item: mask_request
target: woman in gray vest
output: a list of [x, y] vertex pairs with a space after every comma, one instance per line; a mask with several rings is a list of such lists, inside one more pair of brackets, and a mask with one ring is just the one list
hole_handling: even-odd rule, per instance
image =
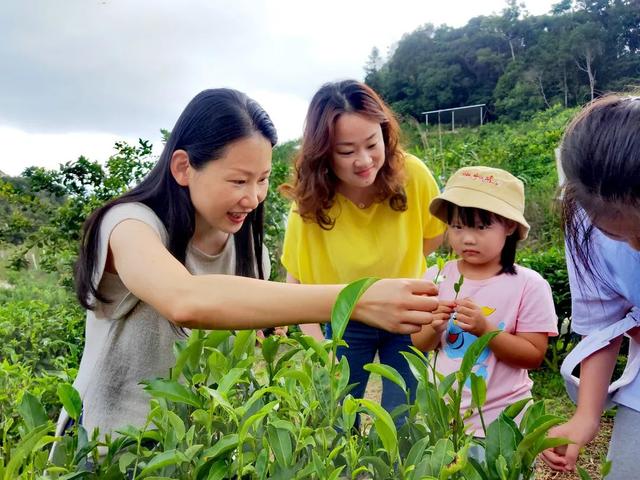
[[[127, 424], [143, 425], [148, 412], [148, 398], [139, 382], [144, 379], [167, 375], [174, 362], [172, 345], [186, 336], [188, 329], [250, 329], [305, 322], [321, 322], [330, 317], [331, 306], [343, 285], [297, 285], [265, 281], [269, 276], [269, 260], [263, 245], [264, 200], [266, 196], [276, 131], [268, 115], [256, 102], [236, 90], [216, 89], [201, 92], [189, 103], [175, 125], [156, 166], [138, 186], [96, 210], [86, 221], [75, 273], [77, 297], [87, 310], [86, 343], [75, 386], [83, 400], [82, 424], [89, 432], [98, 427], [102, 435]], [[414, 333], [431, 320], [430, 311], [437, 307], [436, 288], [428, 282], [417, 280], [382, 280], [369, 289], [357, 304], [353, 317], [363, 323], [397, 333]], [[69, 420], [63, 412], [57, 433], [61, 432]]]

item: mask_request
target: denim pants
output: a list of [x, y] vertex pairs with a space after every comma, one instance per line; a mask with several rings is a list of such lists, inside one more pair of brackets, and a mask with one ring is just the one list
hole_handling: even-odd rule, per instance
[[[347, 326], [343, 338], [349, 347], [339, 347], [337, 351], [338, 357], [346, 356], [350, 367], [350, 384], [357, 384], [350, 393], [356, 398], [363, 398], [369, 376], [369, 372], [363, 369], [364, 365], [373, 362], [377, 352], [380, 363], [388, 365], [396, 369], [404, 379], [410, 394], [410, 402], [414, 401], [417, 382], [410, 370], [407, 362], [400, 352], [409, 350], [411, 339], [409, 335], [394, 334], [356, 321], [350, 321]], [[406, 404], [407, 400], [405, 393], [395, 383], [383, 378], [382, 383], [382, 407], [391, 413], [397, 406]], [[327, 324], [326, 336], [331, 339], [331, 326]]]

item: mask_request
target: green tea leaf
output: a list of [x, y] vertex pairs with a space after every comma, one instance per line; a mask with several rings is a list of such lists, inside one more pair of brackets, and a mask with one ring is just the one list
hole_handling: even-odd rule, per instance
[[445, 397], [449, 392], [456, 379], [456, 373], [454, 372], [445, 377], [442, 381], [439, 382], [437, 390], [441, 397]]
[[214, 459], [227, 452], [234, 449], [238, 446], [238, 435], [234, 433], [226, 435], [216, 442], [214, 445], [203, 452], [202, 457], [207, 460]]
[[185, 348], [179, 349], [180, 342], [177, 343], [174, 349], [174, 353], [176, 353], [176, 364], [171, 370], [171, 379], [178, 380], [184, 372], [185, 366], [188, 362], [192, 366], [197, 363], [202, 351], [203, 345], [203, 341], [200, 339], [190, 338], [188, 344]]
[[217, 348], [224, 342], [230, 338], [233, 334], [233, 332], [226, 330], [213, 330], [209, 331], [204, 339], [204, 346], [212, 348]]
[[507, 460], [501, 455], [499, 455], [495, 462], [495, 468], [498, 476], [500, 480], [507, 480], [509, 470], [508, 467]]
[[292, 368], [284, 368], [279, 370], [274, 377], [276, 380], [281, 378], [288, 379], [294, 379], [305, 389], [309, 388], [311, 384], [311, 379], [307, 373], [303, 371]]
[[188, 461], [184, 454], [174, 449], [174, 450], [165, 451], [153, 457], [146, 466], [142, 470], [137, 478], [143, 478], [151, 473], [171, 465], [176, 465]]
[[238, 434], [238, 440], [241, 445], [246, 438], [250, 429], [261, 420], [278, 405], [279, 401], [273, 401], [260, 408], [260, 410], [246, 419], [242, 424]]
[[272, 425], [267, 425], [267, 436], [269, 440], [269, 445], [277, 461], [282, 467], [286, 467], [290, 465], [292, 457], [292, 447], [291, 436], [287, 430], [276, 428]]
[[167, 417], [170, 424], [177, 440], [181, 442], [184, 437], [186, 431], [184, 423], [178, 415], [171, 411], [166, 411]]
[[18, 472], [24, 461], [28, 456], [32, 454], [35, 447], [43, 437], [49, 433], [50, 427], [48, 423], [40, 426], [26, 434], [22, 440], [15, 446], [11, 453], [11, 457], [5, 469], [4, 476], [4, 480], [13, 480], [18, 477]]
[[425, 382], [429, 382], [427, 367], [426, 362], [413, 353], [402, 351], [400, 353], [407, 361], [410, 369], [415, 378], [421, 381]]
[[407, 388], [406, 383], [404, 379], [396, 369], [388, 365], [376, 363], [371, 363], [364, 365], [363, 369], [372, 373], [377, 374], [391, 381], [397, 385], [406, 393]]
[[136, 455], [130, 452], [124, 452], [120, 457], [118, 461], [118, 464], [120, 472], [124, 474], [129, 466], [130, 465], [138, 458]]
[[338, 479], [339, 476], [345, 466], [344, 465], [339, 467], [338, 467], [332, 471], [327, 480], [334, 480]]
[[238, 368], [233, 368], [228, 372], [227, 372], [219, 382], [218, 385], [217, 391], [223, 395], [227, 395], [231, 389], [237, 385], [239, 380], [246, 373], [246, 369]]
[[276, 373], [280, 371], [285, 365], [285, 363], [289, 360], [301, 350], [300, 348], [290, 348], [289, 350], [282, 354], [278, 360], [274, 369]]
[[[375, 473], [370, 477], [364, 477], [367, 478], [390, 478], [391, 469], [388, 463], [379, 457], [371, 456], [364, 456], [359, 459], [360, 464], [372, 467]], [[368, 470], [372, 470], [369, 467]]]
[[29, 392], [25, 392], [20, 403], [17, 408], [18, 411], [23, 419], [28, 430], [32, 430], [41, 425], [43, 425], [49, 421], [45, 410], [38, 399]]
[[143, 388], [153, 396], [159, 398], [163, 398], [178, 403], [184, 403], [199, 408], [201, 407], [201, 398], [194, 393], [188, 388], [174, 380], [160, 379], [143, 381], [142, 383], [146, 386]]
[[479, 376], [472, 372], [471, 371], [470, 377], [472, 400], [472, 405], [476, 407], [482, 407], [486, 400], [486, 396], [487, 390], [486, 383], [483, 377]]
[[465, 353], [459, 370], [459, 381], [463, 384], [465, 383], [478, 359], [491, 340], [501, 332], [499, 331], [493, 331], [482, 336], [473, 342]]
[[526, 398], [515, 402], [504, 409], [504, 414], [510, 418], [515, 419], [521, 412], [532, 400], [532, 398]]
[[376, 278], [363, 278], [352, 282], [342, 289], [337, 298], [332, 309], [331, 318], [331, 324], [332, 336], [334, 340], [339, 340], [343, 338], [343, 335], [352, 313], [357, 302], [364, 292], [374, 283], [379, 280]]
[[272, 364], [277, 354], [280, 344], [280, 339], [278, 335], [272, 335], [264, 339], [262, 343], [262, 353], [264, 358], [266, 362]]
[[82, 402], [79, 394], [72, 385], [65, 383], [58, 385], [57, 392], [59, 398], [65, 410], [74, 421], [78, 422], [82, 411]]
[[460, 291], [462, 284], [463, 286], [464, 281], [464, 277], [461, 273], [458, 280], [454, 285], [454, 291], [456, 295], [456, 299]]
[[490, 472], [495, 476], [501, 476], [496, 462], [502, 457], [509, 464], [515, 452], [518, 445], [517, 434], [517, 428], [511, 419], [502, 414], [488, 426], [485, 443], [486, 447], [486, 459]]
[[296, 337], [296, 338], [306, 351], [307, 350], [312, 349], [320, 359], [323, 365], [327, 365], [329, 358], [327, 351], [325, 349], [324, 345], [311, 336], [305, 335], [300, 335]]
[[398, 454], [398, 440], [396, 427], [389, 413], [378, 404], [367, 399], [359, 399], [358, 401], [374, 418], [374, 425], [382, 443], [389, 457], [390, 464], [392, 464], [396, 461]]
[[429, 446], [430, 440], [428, 437], [423, 437], [414, 443], [407, 455], [404, 465], [405, 470], [410, 466], [414, 466], [418, 464], [422, 459], [427, 448]]
[[359, 404], [351, 395], [347, 395], [342, 403], [342, 412], [343, 426], [344, 430], [352, 428], [355, 422], [358, 408]]
[[439, 439], [434, 447], [433, 452], [429, 460], [431, 472], [434, 476], [439, 475], [446, 467], [449, 464], [454, 460], [454, 450], [453, 443], [448, 439]]
[[333, 373], [334, 377], [337, 381], [335, 387], [337, 395], [342, 395], [342, 393], [347, 387], [349, 383], [350, 377], [350, 367], [346, 356], [343, 356], [340, 360], [339, 364], [335, 367]]
[[252, 354], [255, 348], [255, 330], [238, 330], [236, 333], [234, 343], [233, 342], [232, 354], [233, 358], [239, 360]]

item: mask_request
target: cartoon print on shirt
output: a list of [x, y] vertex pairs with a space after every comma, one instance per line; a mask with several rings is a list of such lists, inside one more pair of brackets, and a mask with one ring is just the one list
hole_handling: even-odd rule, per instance
[[[462, 358], [470, 346], [478, 337], [460, 328], [455, 321], [457, 312], [453, 312], [448, 323], [443, 350], [449, 358]], [[475, 365], [474, 373], [486, 380], [488, 376], [487, 364], [485, 362], [491, 352], [487, 346], [480, 355]], [[495, 308], [484, 306], [481, 309], [484, 316], [488, 317], [495, 312]], [[496, 328], [503, 330], [505, 326], [505, 322], [501, 322]], [[470, 388], [470, 381], [467, 380], [466, 386]]]

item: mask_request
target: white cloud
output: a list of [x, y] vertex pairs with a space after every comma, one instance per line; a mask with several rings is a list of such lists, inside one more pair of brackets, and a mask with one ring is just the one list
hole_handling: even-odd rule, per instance
[[[55, 169], [61, 164], [75, 160], [82, 155], [92, 160], [104, 161], [111, 155], [115, 153], [114, 146], [115, 141], [125, 140], [133, 144], [137, 143], [138, 138], [129, 138], [107, 133], [76, 132], [63, 134], [56, 134], [28, 133], [12, 127], [0, 126], [0, 142], [1, 148], [0, 171], [13, 176], [19, 175], [26, 168], [30, 166], [40, 166], [50, 169]], [[155, 144], [160, 145], [160, 138], [157, 138]]]
[[[392, 2], [376, 0], [326, 0], [317, 3], [300, 0], [145, 0], [67, 0], [58, 3], [47, 0], [24, 0], [17, 2], [0, 2], [0, 64], [4, 65], [0, 81], [0, 123], [4, 142], [0, 171], [16, 171], [13, 158], [27, 164], [54, 166], [82, 154], [104, 160], [110, 155], [114, 139], [157, 138], [160, 127], [170, 129], [184, 106], [200, 90], [221, 85], [241, 89], [261, 102], [273, 118], [283, 141], [300, 136], [307, 103], [316, 89], [324, 82], [344, 78], [363, 78], [363, 66], [374, 45], [383, 53], [405, 34], [426, 23], [460, 26], [473, 16], [501, 11], [505, 0], [449, 0], [445, 2], [430, 0], [396, 0]], [[533, 14], [545, 13], [555, 0], [529, 0], [528, 10]]]

